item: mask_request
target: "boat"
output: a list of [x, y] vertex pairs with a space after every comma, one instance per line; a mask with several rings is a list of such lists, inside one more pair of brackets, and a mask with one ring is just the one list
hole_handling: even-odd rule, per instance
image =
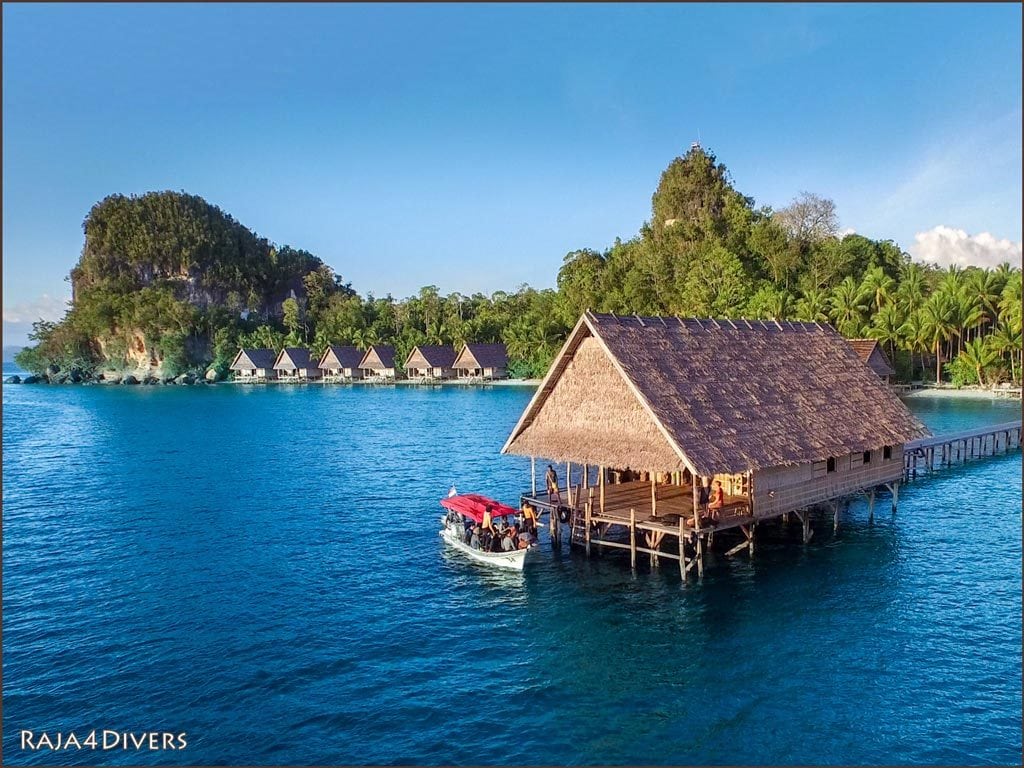
[[473, 548], [464, 542], [467, 520], [477, 524], [481, 523], [487, 506], [491, 507], [491, 520], [518, 515], [518, 510], [479, 494], [457, 494], [441, 500], [441, 505], [449, 511], [441, 516], [442, 528], [439, 534], [448, 545], [478, 562], [497, 568], [516, 570], [523, 570], [528, 555], [536, 548], [536, 543], [525, 549], [496, 552], [487, 552]]

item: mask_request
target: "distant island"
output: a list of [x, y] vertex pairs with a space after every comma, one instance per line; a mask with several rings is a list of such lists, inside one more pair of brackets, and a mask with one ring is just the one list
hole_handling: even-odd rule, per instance
[[920, 265], [891, 240], [874, 240], [858, 234], [840, 236], [833, 202], [805, 192], [777, 212], [736, 191], [726, 168], [711, 152], [697, 145], [667, 166], [653, 195], [651, 217], [630, 240], [618, 239], [602, 252], [583, 248], [564, 255], [555, 290], [522, 286], [512, 292], [443, 295], [432, 285], [407, 298], [360, 296], [340, 275], [309, 251], [271, 243], [202, 198], [182, 192], [152, 192], [138, 196], [111, 195], [93, 206], [83, 224], [85, 239], [80, 260], [71, 272], [72, 306], [60, 322], [35, 322], [30, 338], [35, 344], [16, 353], [17, 365], [34, 373], [75, 372], [79, 381], [106, 369], [139, 375], [223, 377], [239, 348], [311, 347], [318, 354], [331, 345], [391, 345], [401, 360], [416, 346], [503, 342], [507, 347], [511, 377], [541, 377], [583, 310], [629, 314], [812, 321], [832, 324], [845, 336], [877, 339], [883, 346], [900, 381], [931, 376], [961, 384], [1019, 381], [1021, 365], [1021, 269], [1006, 262], [994, 270]]

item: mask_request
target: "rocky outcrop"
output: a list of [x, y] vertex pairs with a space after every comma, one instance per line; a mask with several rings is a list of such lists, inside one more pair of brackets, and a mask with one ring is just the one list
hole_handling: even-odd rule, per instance
[[123, 378], [121, 383], [124, 385], [137, 385], [141, 382], [133, 375], [129, 374]]
[[10, 384], [18, 384], [22, 383], [21, 377], [17, 375], [12, 375], [5, 380], [5, 383]]

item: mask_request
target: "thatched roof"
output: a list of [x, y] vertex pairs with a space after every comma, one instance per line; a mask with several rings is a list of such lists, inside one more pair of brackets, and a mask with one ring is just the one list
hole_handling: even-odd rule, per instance
[[229, 367], [230, 370], [244, 370], [271, 369], [274, 365], [276, 353], [271, 349], [241, 348]]
[[420, 345], [413, 348], [405, 363], [405, 368], [452, 368], [456, 357], [456, 353], [453, 347], [441, 345]]
[[494, 368], [507, 368], [507, 351], [504, 343], [466, 343], [452, 366], [457, 369]]
[[394, 347], [386, 345], [372, 345], [366, 352], [359, 364], [358, 368], [377, 370], [391, 369], [395, 367], [394, 363], [395, 351]]
[[684, 466], [699, 474], [732, 473], [809, 462], [905, 442], [929, 433], [832, 327], [815, 324], [628, 317], [587, 313], [581, 318], [506, 443], [502, 452], [609, 466], [667, 470]]
[[848, 341], [857, 353], [861, 360], [865, 362], [877, 375], [881, 377], [893, 375], [895, 372], [877, 339], [849, 339]]
[[357, 369], [365, 354], [355, 346], [346, 346], [330, 345], [325, 351], [319, 362], [319, 368]]
[[273, 369], [280, 370], [312, 369], [317, 367], [311, 356], [310, 350], [303, 348], [286, 348], [282, 349], [273, 365]]

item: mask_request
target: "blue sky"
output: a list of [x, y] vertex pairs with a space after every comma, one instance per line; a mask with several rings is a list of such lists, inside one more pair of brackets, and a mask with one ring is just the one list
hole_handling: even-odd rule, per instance
[[836, 200], [842, 228], [893, 240], [919, 258], [984, 262], [1021, 259], [1021, 5], [440, 5], [3, 5], [3, 267], [4, 343], [20, 343], [32, 317], [59, 315], [82, 244], [82, 222], [92, 204], [109, 194], [171, 189], [199, 194], [266, 238], [315, 252], [364, 294], [408, 296], [427, 284], [465, 293], [512, 290], [522, 283], [551, 288], [565, 253], [633, 236], [650, 214], [650, 197], [665, 166], [698, 138], [728, 166], [738, 190], [778, 209], [804, 189]]

